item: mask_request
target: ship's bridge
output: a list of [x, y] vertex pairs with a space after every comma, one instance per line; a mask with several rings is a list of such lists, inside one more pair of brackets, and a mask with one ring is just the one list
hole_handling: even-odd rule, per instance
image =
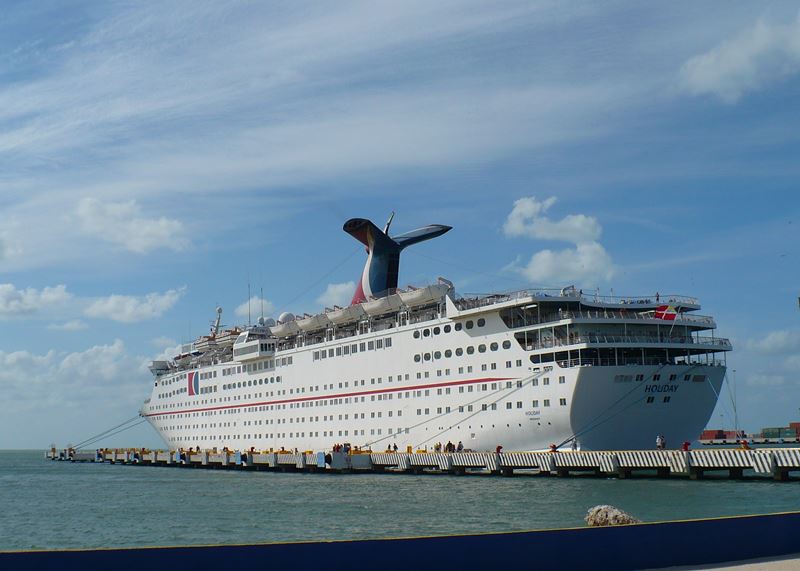
[[276, 342], [274, 338], [270, 338], [268, 334], [268, 330], [261, 331], [257, 329], [251, 329], [241, 333], [237, 338], [233, 346], [233, 356], [235, 360], [243, 362], [251, 361], [263, 358], [273, 357], [275, 353]]

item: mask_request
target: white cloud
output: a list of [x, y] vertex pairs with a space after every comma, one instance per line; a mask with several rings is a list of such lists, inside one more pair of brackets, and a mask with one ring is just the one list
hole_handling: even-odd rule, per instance
[[152, 345], [158, 348], [170, 347], [176, 345], [176, 341], [174, 339], [163, 336], [159, 336], [151, 340]]
[[109, 242], [121, 245], [128, 250], [138, 253], [146, 253], [158, 248], [165, 248], [177, 251], [185, 249], [189, 244], [183, 225], [180, 221], [163, 217], [157, 218], [147, 218], [142, 216], [140, 207], [135, 201], [103, 203], [93, 198], [84, 198], [79, 202], [76, 212], [84, 232]]
[[161, 352], [149, 358], [142, 360], [140, 370], [149, 372], [148, 367], [151, 361], [172, 361], [175, 357], [177, 355], [181, 354], [182, 350], [182, 344], [173, 344], [163, 348]]
[[342, 283], [336, 283], [328, 284], [324, 292], [315, 300], [324, 307], [333, 307], [334, 305], [343, 306], [349, 305], [355, 291], [356, 285], [354, 281]]
[[85, 310], [85, 316], [96, 318], [104, 318], [125, 323], [137, 322], [158, 317], [173, 307], [185, 293], [186, 287], [169, 290], [163, 293], [150, 293], [144, 296], [113, 295], [95, 300]]
[[58, 323], [50, 324], [47, 328], [51, 330], [70, 331], [77, 331], [84, 330], [88, 328], [87, 324], [81, 320], [77, 319], [73, 319], [62, 323]]
[[789, 352], [800, 350], [800, 330], [776, 330], [769, 333], [756, 339], [751, 339], [746, 342], [747, 348], [762, 354], [783, 354]]
[[785, 359], [783, 364], [785, 369], [795, 374], [800, 372], [800, 355], [795, 354], [789, 356]]
[[539, 284], [556, 285], [567, 283], [580, 283], [593, 285], [599, 280], [609, 281], [613, 276], [615, 270], [611, 258], [602, 245], [596, 242], [580, 243], [576, 247], [557, 251], [547, 249], [538, 252], [533, 255], [527, 265], [517, 269], [521, 274], [531, 281]]
[[37, 354], [26, 351], [6, 353], [0, 351], [0, 383], [10, 402], [22, 408], [66, 407], [99, 399], [105, 399], [114, 406], [114, 397], [135, 402], [146, 397], [148, 387], [142, 382], [145, 376], [131, 373], [138, 370], [138, 360], [127, 355], [123, 341], [117, 339], [108, 345], [96, 345], [83, 351], [62, 353], [51, 350], [44, 354]]
[[509, 237], [526, 236], [532, 238], [564, 241], [579, 244], [598, 240], [601, 234], [602, 229], [596, 218], [581, 214], [573, 215], [568, 215], [557, 221], [553, 221], [542, 215], [556, 203], [556, 197], [550, 197], [540, 202], [534, 197], [525, 197], [515, 201], [514, 206], [503, 227], [505, 235]]
[[266, 316], [273, 311], [274, 307], [273, 303], [258, 296], [252, 296], [249, 301], [245, 301], [236, 308], [234, 312], [236, 316], [248, 318], [248, 313], [252, 318], [256, 318], [261, 315], [262, 305], [263, 304], [264, 315]]
[[753, 386], [769, 387], [770, 386], [777, 386], [785, 384], [785, 378], [783, 375], [761, 374], [753, 374], [755, 375], [748, 376], [746, 380], [746, 384]]
[[685, 89], [694, 94], [712, 94], [729, 103], [734, 103], [745, 93], [755, 91], [784, 77], [800, 72], [800, 15], [795, 20], [787, 23], [773, 23], [761, 20], [734, 38], [725, 41], [705, 53], [693, 57], [684, 64], [680, 73]]
[[66, 285], [59, 285], [38, 290], [33, 288], [17, 289], [12, 283], [0, 284], [0, 318], [9, 317], [33, 313], [45, 307], [59, 304], [69, 300], [72, 296], [66, 290]]
[[542, 250], [534, 254], [525, 266], [519, 266], [518, 259], [504, 267], [522, 275], [527, 279], [533, 282], [552, 286], [569, 282], [596, 285], [598, 281], [608, 281], [614, 276], [615, 269], [612, 259], [603, 246], [597, 241], [602, 233], [602, 228], [596, 218], [582, 214], [568, 215], [559, 220], [553, 221], [543, 215], [556, 203], [556, 198], [552, 196], [541, 202], [534, 197], [524, 197], [515, 201], [514, 205], [503, 226], [504, 234], [508, 237], [528, 237], [534, 239], [561, 241], [575, 244], [574, 248], [569, 248], [556, 251], [549, 249]]

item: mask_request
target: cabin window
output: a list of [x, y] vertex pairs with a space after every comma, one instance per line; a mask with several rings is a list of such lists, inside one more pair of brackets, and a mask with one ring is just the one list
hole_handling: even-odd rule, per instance
[[477, 325], [478, 327], [482, 327], [485, 326], [485, 319], [483, 318], [479, 318], [477, 321]]

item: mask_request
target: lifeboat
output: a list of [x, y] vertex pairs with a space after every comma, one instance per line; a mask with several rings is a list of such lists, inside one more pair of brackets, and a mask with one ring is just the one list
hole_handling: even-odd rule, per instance
[[361, 304], [365, 312], [371, 316], [386, 314], [400, 309], [403, 305], [399, 295], [395, 294], [394, 294], [368, 301]]
[[350, 322], [358, 321], [366, 314], [360, 303], [348, 307], [342, 308], [337, 307], [326, 313], [327, 316], [330, 321], [337, 325], [341, 325]]
[[300, 329], [296, 321], [292, 320], [284, 323], [280, 323], [270, 328], [271, 333], [277, 337], [285, 337], [297, 334], [300, 330]]
[[295, 322], [300, 329], [305, 332], [315, 331], [325, 329], [331, 322], [325, 313], [307, 316], [297, 320]]
[[399, 292], [399, 296], [403, 303], [409, 308], [416, 307], [440, 301], [447, 292], [449, 288], [446, 284], [438, 284], [416, 289], [408, 288], [408, 290]]

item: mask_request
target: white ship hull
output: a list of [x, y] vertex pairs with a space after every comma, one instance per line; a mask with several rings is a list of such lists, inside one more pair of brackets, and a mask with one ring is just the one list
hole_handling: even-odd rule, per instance
[[[695, 439], [710, 418], [725, 374], [725, 366], [689, 364], [561, 367], [558, 362], [535, 365], [496, 313], [485, 314], [485, 327], [452, 331], [455, 322], [446, 318], [278, 352], [267, 369], [247, 371], [248, 366], [231, 361], [197, 369], [202, 375], [198, 388], [210, 391], [189, 397], [186, 391], [167, 397], [159, 397], [186, 386], [185, 372], [162, 379], [142, 411], [170, 448], [199, 448], [328, 450], [336, 443], [346, 442], [379, 451], [397, 445], [399, 449], [432, 449], [436, 443], [460, 442], [468, 449], [492, 450], [499, 444], [507, 450], [538, 450], [576, 438], [582, 449], [631, 449], [652, 448], [659, 433], [673, 444]], [[336, 356], [345, 347], [355, 345], [366, 350]], [[450, 333], [432, 334], [436, 327], [441, 331], [450, 324]], [[457, 347], [464, 350], [463, 356], [455, 357]], [[476, 347], [472, 356], [466, 353], [469, 346]], [[333, 354], [321, 360], [320, 351]]]

